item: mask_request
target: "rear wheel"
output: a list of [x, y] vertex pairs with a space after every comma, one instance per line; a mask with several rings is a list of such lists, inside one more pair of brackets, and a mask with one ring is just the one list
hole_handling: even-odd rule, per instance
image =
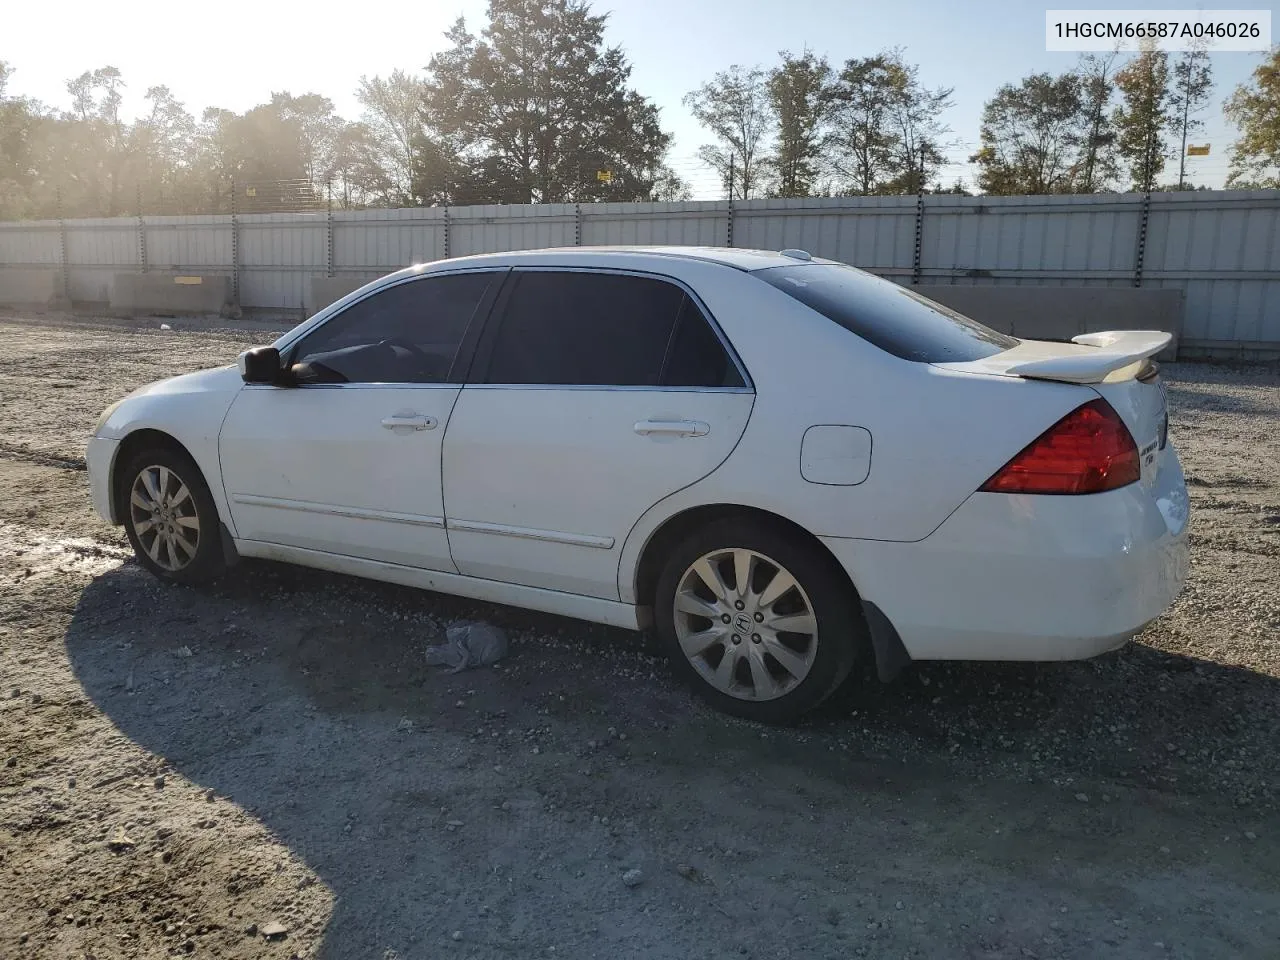
[[854, 593], [831, 559], [786, 529], [730, 517], [707, 525], [675, 547], [658, 581], [654, 608], [657, 628], [675, 668], [709, 702], [728, 713], [765, 722], [789, 722], [819, 704], [845, 680], [866, 640], [866, 630]]
[[217, 511], [207, 486], [196, 464], [184, 453], [171, 448], [157, 447], [140, 451], [129, 458], [120, 475], [122, 513], [127, 536], [140, 562], [155, 575], [182, 583], [194, 584], [208, 582], [222, 573], [224, 565], [221, 546]]

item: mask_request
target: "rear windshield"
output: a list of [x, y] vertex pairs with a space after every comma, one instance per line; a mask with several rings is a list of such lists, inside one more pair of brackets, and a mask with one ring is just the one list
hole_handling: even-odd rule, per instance
[[903, 359], [929, 363], [970, 361], [986, 358], [1015, 346], [1020, 342], [899, 285], [842, 264], [805, 264], [768, 268], [752, 272], [756, 276], [880, 348]]

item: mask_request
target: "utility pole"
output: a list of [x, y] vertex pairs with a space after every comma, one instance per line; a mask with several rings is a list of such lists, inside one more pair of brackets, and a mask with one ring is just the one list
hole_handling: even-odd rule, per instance
[[734, 197], [735, 167], [735, 155], [732, 151], [730, 155], [728, 186], [728, 198], [731, 202]]

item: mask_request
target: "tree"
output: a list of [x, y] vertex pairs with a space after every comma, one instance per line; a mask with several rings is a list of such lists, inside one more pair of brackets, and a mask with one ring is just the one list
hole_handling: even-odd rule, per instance
[[664, 165], [653, 173], [653, 186], [651, 199], [656, 202], [670, 202], [687, 201], [692, 199], [692, 192], [688, 183], [669, 167]]
[[389, 174], [381, 144], [378, 138], [365, 122], [344, 124], [336, 137], [330, 175], [332, 182], [333, 198], [343, 209], [353, 209], [370, 206], [394, 206], [398, 198], [403, 196], [401, 188]]
[[269, 101], [240, 114], [217, 107], [206, 108], [192, 138], [191, 160], [185, 173], [187, 188], [204, 212], [229, 212], [233, 186], [239, 209], [313, 207], [323, 198], [323, 182], [331, 176], [343, 122], [332, 113], [332, 104], [324, 97], [311, 93], [295, 96], [287, 92], [275, 92]]
[[1234, 144], [1227, 187], [1280, 189], [1280, 45], [1276, 45], [1268, 56], [1254, 71], [1251, 84], [1240, 84], [1226, 103], [1226, 116], [1239, 127], [1241, 135]]
[[1106, 55], [1082, 54], [1076, 70], [1080, 83], [1080, 92], [1084, 117], [1083, 151], [1077, 188], [1080, 193], [1092, 193], [1104, 188], [1117, 176], [1114, 152], [1116, 134], [1112, 122], [1110, 107], [1115, 88], [1114, 69], [1118, 54], [1114, 51]]
[[295, 96], [286, 91], [272, 93], [271, 103], [278, 109], [282, 122], [289, 133], [296, 137], [298, 152], [303, 161], [304, 177], [317, 184], [331, 177], [336, 142], [344, 123], [335, 113], [333, 101], [314, 92]]
[[[475, 201], [522, 202], [569, 202], [606, 199], [647, 199], [654, 185], [652, 177], [670, 145], [670, 136], [661, 130], [657, 106], [628, 86], [632, 68], [620, 48], [603, 44], [607, 16], [593, 14], [585, 0], [489, 0], [488, 23], [477, 38], [460, 19], [446, 35], [453, 47], [432, 57], [423, 101], [428, 129], [441, 151], [456, 149]], [[596, 177], [601, 169], [611, 173], [607, 180]]]
[[1197, 42], [1180, 56], [1174, 64], [1169, 100], [1169, 122], [1175, 139], [1180, 141], [1178, 190], [1182, 189], [1185, 183], [1187, 137], [1203, 128], [1203, 121], [1195, 116], [1209, 101], [1213, 87], [1210, 59], [1204, 42]]
[[954, 88], [925, 88], [919, 83], [917, 66], [905, 63], [899, 50], [888, 55], [889, 94], [886, 116], [892, 139], [890, 151], [890, 168], [894, 175], [884, 186], [884, 193], [911, 194], [923, 191], [929, 181], [935, 179], [940, 168], [945, 163], [943, 138], [951, 129], [941, 121], [941, 114], [953, 105], [952, 96]]
[[241, 115], [231, 117], [226, 130], [232, 152], [234, 179], [241, 181], [267, 181], [304, 179], [307, 175], [308, 158], [300, 123], [278, 99], [256, 106]]
[[1164, 166], [1166, 154], [1165, 135], [1168, 123], [1169, 86], [1167, 54], [1149, 44], [1116, 74], [1116, 85], [1120, 89], [1123, 102], [1114, 115], [1119, 155], [1128, 162], [1134, 190], [1142, 192], [1152, 191]]
[[832, 88], [831, 130], [825, 145], [825, 159], [842, 192], [862, 195], [918, 193], [934, 180], [945, 160], [943, 139], [950, 129], [941, 121], [941, 114], [952, 105], [952, 88], [927, 89], [920, 84], [917, 67], [906, 62], [900, 49], [891, 49], [866, 58], [847, 60]]
[[193, 187], [200, 197], [200, 212], [230, 212], [230, 190], [237, 173], [236, 148], [231, 139], [232, 124], [238, 118], [234, 112], [216, 107], [208, 107], [203, 112], [194, 134]]
[[701, 159], [720, 173], [732, 198], [749, 199], [765, 187], [763, 166], [765, 141], [774, 126], [765, 72], [759, 67], [746, 68], [735, 64], [727, 70], [718, 72], [712, 80], [684, 97], [683, 101], [698, 122], [708, 129], [718, 142], [701, 146], [698, 152]]
[[122, 213], [123, 190], [122, 179], [128, 156], [127, 132], [120, 115], [125, 84], [120, 71], [111, 65], [81, 74], [66, 84], [72, 99], [72, 111], [63, 118], [75, 122], [62, 128], [63, 163], [58, 171], [67, 186], [71, 204], [83, 207], [83, 215], [112, 217]]
[[1019, 85], [1005, 84], [984, 107], [980, 131], [981, 147], [971, 160], [979, 165], [978, 185], [986, 192], [993, 194], [1045, 194], [1071, 192], [1081, 169], [1081, 148], [1086, 136], [1081, 128], [1084, 116], [1081, 78], [1073, 72], [1054, 77], [1044, 72], [1028, 76]]
[[6, 89], [13, 70], [4, 61], [0, 61], [0, 219], [15, 219], [36, 215], [35, 181], [37, 173], [33, 140], [43, 119], [43, 111], [40, 105], [23, 98], [7, 96]]
[[834, 86], [832, 94], [833, 106], [832, 130], [827, 142], [827, 162], [848, 193], [863, 195], [880, 193], [884, 182], [892, 177], [894, 133], [889, 126], [889, 103], [897, 86], [895, 82], [897, 67], [892, 54], [882, 53], [875, 56], [847, 61]]
[[193, 191], [191, 167], [196, 122], [166, 86], [153, 86], [146, 91], [145, 99], [151, 109], [134, 124], [129, 135], [132, 178], [140, 196], [145, 191], [144, 203], [154, 212], [158, 209], [161, 198], [166, 198], [178, 210], [185, 210], [198, 201], [198, 190]]
[[807, 51], [798, 58], [783, 50], [781, 64], [770, 71], [766, 84], [770, 106], [777, 125], [775, 149], [768, 162], [776, 177], [776, 195], [780, 197], [810, 197], [820, 170], [825, 125], [832, 98], [832, 71], [827, 61]]
[[386, 79], [376, 76], [371, 78], [361, 77], [357, 98], [364, 108], [362, 137], [366, 139], [363, 146], [373, 145], [373, 154], [364, 153], [367, 160], [376, 156], [378, 171], [366, 164], [363, 169], [366, 176], [373, 175], [368, 187], [374, 192], [384, 196], [388, 204], [405, 204], [411, 202], [416, 170], [421, 177], [422, 159], [419, 154], [427, 142], [423, 111], [428, 88], [425, 81], [397, 68]]

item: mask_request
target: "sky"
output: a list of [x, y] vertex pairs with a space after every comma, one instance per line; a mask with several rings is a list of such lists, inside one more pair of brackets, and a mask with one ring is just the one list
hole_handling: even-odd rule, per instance
[[[355, 120], [361, 111], [354, 95], [361, 76], [422, 69], [433, 53], [448, 46], [442, 33], [461, 15], [475, 31], [484, 23], [485, 0], [388, 0], [366, 5], [320, 3], [307, 6], [282, 0], [221, 0], [210, 4], [120, 0], [114, 3], [59, 0], [54, 24], [44, 4], [5, 0], [0, 57], [15, 68], [9, 93], [30, 96], [56, 107], [68, 107], [67, 80], [86, 70], [109, 64], [120, 69], [129, 88], [125, 111], [140, 110], [146, 88], [164, 83], [197, 118], [207, 105], [242, 111], [268, 99], [272, 91], [328, 95], [342, 115]], [[781, 50], [813, 50], [834, 64], [900, 46], [927, 87], [952, 86], [954, 105], [943, 117], [956, 141], [941, 179], [948, 184], [960, 177], [972, 189], [974, 170], [965, 160], [976, 150], [982, 105], [1000, 85], [1039, 71], [1058, 73], [1071, 68], [1078, 55], [1045, 51], [1045, 6], [1070, 7], [1067, 2], [897, 0], [591, 0], [595, 11], [609, 13], [606, 41], [623, 46], [633, 66], [632, 84], [661, 107], [664, 127], [675, 135], [669, 163], [689, 182], [700, 200], [719, 195], [718, 177], [696, 160], [697, 147], [707, 139], [681, 102], [683, 96], [729, 64], [773, 65]], [[1210, 157], [1187, 159], [1192, 182], [1220, 188], [1227, 173], [1228, 148], [1236, 133], [1221, 114], [1221, 102], [1254, 71], [1263, 55], [1254, 53], [1212, 54], [1216, 88], [1196, 142], [1212, 144]], [[1166, 9], [1172, 4], [1086, 0], [1074, 9]], [[1269, 9], [1253, 0], [1220, 3], [1199, 1], [1193, 7]]]

